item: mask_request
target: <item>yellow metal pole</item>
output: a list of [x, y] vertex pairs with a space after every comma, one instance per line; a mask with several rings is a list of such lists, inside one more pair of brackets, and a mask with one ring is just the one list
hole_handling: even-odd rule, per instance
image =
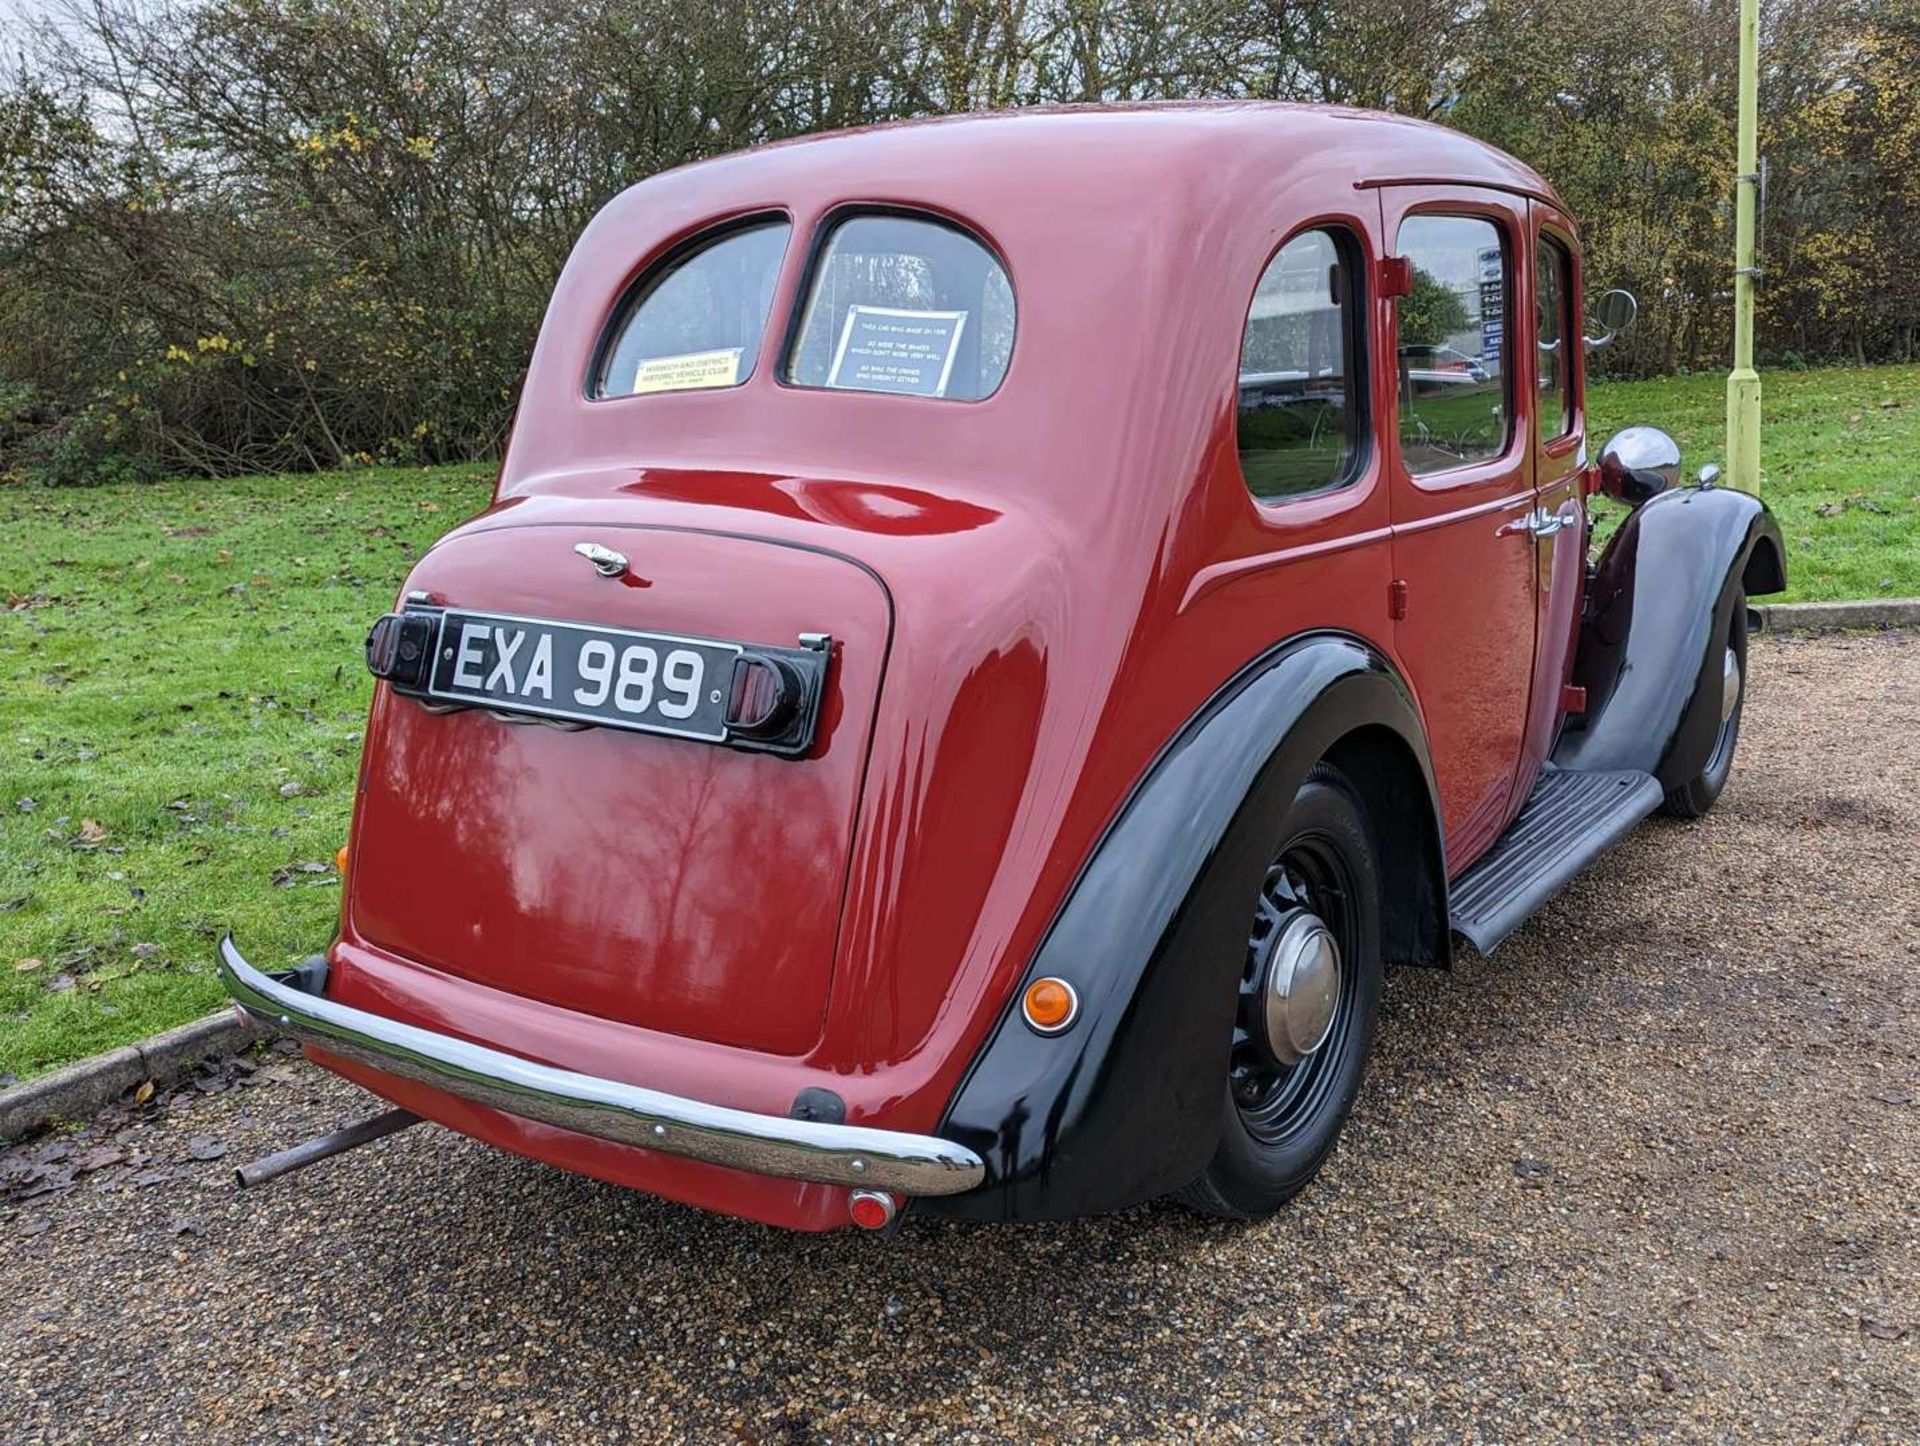
[[1759, 184], [1757, 120], [1759, 0], [1741, 0], [1739, 46], [1738, 150], [1736, 189], [1736, 251], [1734, 281], [1734, 364], [1727, 383], [1728, 483], [1743, 490], [1758, 492], [1760, 476], [1761, 383], [1753, 362], [1756, 203]]

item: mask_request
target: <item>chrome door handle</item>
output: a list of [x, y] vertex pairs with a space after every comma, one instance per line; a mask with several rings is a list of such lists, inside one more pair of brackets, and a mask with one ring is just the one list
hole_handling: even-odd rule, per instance
[[1557, 511], [1549, 512], [1543, 506], [1533, 516], [1530, 530], [1536, 537], [1551, 537], [1570, 524], [1568, 519]]
[[1538, 516], [1538, 508], [1520, 517], [1502, 524], [1496, 529], [1495, 537], [1529, 535], [1535, 532]]
[[1522, 517], [1506, 523], [1496, 529], [1496, 536], [1529, 535], [1535, 537], [1551, 537], [1570, 524], [1569, 520], [1556, 512], [1549, 512], [1544, 508], [1536, 508]]

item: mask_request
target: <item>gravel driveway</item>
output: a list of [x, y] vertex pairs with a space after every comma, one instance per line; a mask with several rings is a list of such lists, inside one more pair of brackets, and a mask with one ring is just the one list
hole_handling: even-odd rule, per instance
[[39, 1195], [0, 1203], [0, 1432], [10, 1439], [705, 1439], [798, 1442], [896, 1435], [1034, 1439], [1676, 1435], [1914, 1441], [1920, 1434], [1920, 638], [1756, 641], [1746, 735], [1732, 786], [1702, 825], [1648, 824], [1488, 960], [1390, 978], [1380, 1049], [1350, 1129], [1318, 1186], [1269, 1224], [1234, 1228], [1163, 1205], [1070, 1226], [967, 1228], [910, 1220], [898, 1238], [789, 1236], [627, 1193], [421, 1127], [253, 1193], [232, 1190], [231, 1166], [371, 1110], [357, 1091], [282, 1056], [103, 1120], [70, 1141], [41, 1184], [85, 1164], [70, 1187]]

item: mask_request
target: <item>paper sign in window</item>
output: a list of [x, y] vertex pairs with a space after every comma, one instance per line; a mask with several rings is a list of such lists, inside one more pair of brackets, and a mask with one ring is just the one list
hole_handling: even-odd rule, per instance
[[914, 310], [855, 305], [849, 306], [827, 381], [828, 387], [933, 397], [945, 396], [968, 311]]
[[641, 394], [693, 389], [730, 387], [738, 383], [741, 348], [730, 348], [652, 358], [639, 362], [630, 394]]

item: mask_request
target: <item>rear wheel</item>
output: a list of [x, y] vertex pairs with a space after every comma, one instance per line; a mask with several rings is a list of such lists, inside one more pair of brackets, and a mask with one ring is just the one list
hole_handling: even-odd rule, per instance
[[1728, 623], [1719, 641], [1720, 676], [1719, 727], [1711, 752], [1699, 775], [1671, 790], [1666, 795], [1663, 811], [1674, 817], [1697, 818], [1712, 808], [1730, 776], [1744, 703], [1747, 662], [1747, 610], [1744, 590], [1735, 584]]
[[1359, 797], [1343, 773], [1318, 764], [1296, 794], [1252, 921], [1224, 1093], [1221, 1138], [1212, 1162], [1179, 1198], [1205, 1213], [1250, 1220], [1270, 1214], [1310, 1183], [1330, 1152], [1357, 1095], [1374, 1032], [1383, 969], [1379, 926], [1380, 884], [1371, 831]]

